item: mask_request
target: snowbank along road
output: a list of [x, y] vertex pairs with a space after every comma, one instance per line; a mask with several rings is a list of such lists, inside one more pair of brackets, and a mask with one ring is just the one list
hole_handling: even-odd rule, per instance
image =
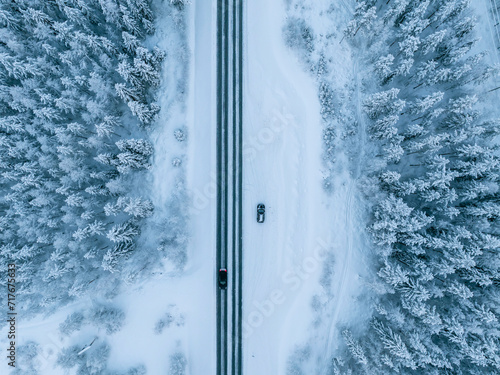
[[241, 318], [242, 303], [242, 236], [241, 232], [242, 222], [242, 93], [242, 17], [243, 4], [241, 0], [217, 0], [217, 187], [217, 269], [228, 268], [228, 289], [218, 289], [217, 298], [217, 374], [242, 374]]

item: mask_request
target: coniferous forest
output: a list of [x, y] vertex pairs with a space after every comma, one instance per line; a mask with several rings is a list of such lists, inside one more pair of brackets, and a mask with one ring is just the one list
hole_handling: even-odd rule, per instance
[[18, 293], [23, 311], [35, 312], [92, 291], [112, 289], [115, 282], [114, 273], [134, 251], [142, 220], [152, 214], [153, 204], [138, 191], [130, 191], [130, 183], [149, 167], [153, 148], [144, 135], [159, 109], [154, 100], [154, 91], [159, 82], [159, 72], [164, 53], [157, 49], [146, 49], [142, 42], [153, 30], [153, 15], [147, 0], [56, 0], [46, 1], [20, 0], [0, 2], [0, 158], [1, 162], [0, 199], [0, 257], [2, 265], [13, 261], [17, 266]]
[[498, 67], [484, 62], [488, 52], [478, 48], [477, 20], [470, 0], [359, 1], [353, 16], [343, 35], [354, 47], [365, 51], [364, 59], [377, 79], [366, 93], [363, 105], [370, 142], [374, 145], [368, 169], [369, 191], [377, 193], [369, 229], [377, 249], [378, 272], [371, 284], [378, 296], [373, 305], [373, 315], [367, 331], [357, 335], [346, 329], [343, 333], [349, 356], [334, 359], [334, 373], [346, 373], [469, 374], [491, 374], [500, 372], [499, 298], [500, 270], [500, 209], [498, 136], [500, 127], [494, 99]]

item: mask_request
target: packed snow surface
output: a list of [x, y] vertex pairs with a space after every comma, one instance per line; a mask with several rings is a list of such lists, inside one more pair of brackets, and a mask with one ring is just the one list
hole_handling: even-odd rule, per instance
[[[243, 237], [244, 269], [243, 296], [244, 372], [250, 374], [285, 374], [289, 357], [295, 348], [307, 344], [311, 335], [316, 336], [313, 323], [318, 313], [322, 313], [326, 321], [319, 323], [321, 330], [315, 340], [315, 352], [327, 357], [337, 340], [336, 323], [348, 313], [354, 287], [358, 282], [356, 261], [353, 256], [360, 244], [360, 222], [356, 220], [357, 203], [353, 181], [344, 167], [334, 179], [333, 193], [328, 195], [323, 191], [322, 160], [322, 123], [317, 91], [313, 77], [306, 72], [306, 67], [283, 42], [282, 29], [285, 18], [284, 3], [279, 1], [254, 0], [246, 4], [244, 95], [244, 177], [243, 185], [244, 203]], [[320, 279], [323, 274], [323, 263], [330, 259], [332, 275], [326, 289], [320, 286]], [[323, 305], [329, 310], [315, 313], [313, 306], [313, 296], [325, 297], [330, 303]], [[256, 222], [255, 213], [257, 203], [266, 204], [266, 220], [263, 225]], [[348, 163], [339, 153], [339, 164]]]

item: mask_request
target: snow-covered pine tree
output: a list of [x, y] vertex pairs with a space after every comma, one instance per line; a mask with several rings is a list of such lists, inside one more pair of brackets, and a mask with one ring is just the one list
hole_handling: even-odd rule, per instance
[[376, 7], [372, 6], [366, 1], [362, 1], [357, 5], [354, 13], [353, 18], [349, 23], [344, 31], [344, 37], [350, 38], [354, 38], [361, 29], [368, 31], [370, 30], [373, 23], [377, 19], [376, 11]]

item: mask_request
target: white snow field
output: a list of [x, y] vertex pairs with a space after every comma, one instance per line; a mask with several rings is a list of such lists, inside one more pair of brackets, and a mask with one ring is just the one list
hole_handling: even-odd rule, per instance
[[[348, 317], [359, 286], [357, 258], [363, 231], [353, 182], [345, 168], [339, 168], [339, 173], [334, 178], [332, 195], [328, 195], [323, 191], [322, 158], [322, 128], [317, 90], [313, 77], [305, 72], [305, 67], [291, 50], [284, 45], [282, 27], [285, 20], [284, 1], [254, 0], [246, 3], [244, 81], [244, 170], [243, 193], [244, 197], [243, 244], [244, 259], [243, 296], [244, 372], [248, 374], [286, 374], [290, 355], [297, 348], [301, 348], [314, 338], [314, 347], [307, 350], [318, 355], [308, 373], [319, 373], [327, 369], [326, 362], [338, 338], [337, 323]], [[258, 225], [255, 216], [257, 202], [266, 204], [266, 222]], [[326, 289], [319, 286], [325, 260], [332, 275]], [[313, 306], [313, 296], [320, 303], [315, 313]], [[348, 163], [339, 153], [338, 164]], [[316, 315], [322, 315], [324, 320], [318, 323]]]

